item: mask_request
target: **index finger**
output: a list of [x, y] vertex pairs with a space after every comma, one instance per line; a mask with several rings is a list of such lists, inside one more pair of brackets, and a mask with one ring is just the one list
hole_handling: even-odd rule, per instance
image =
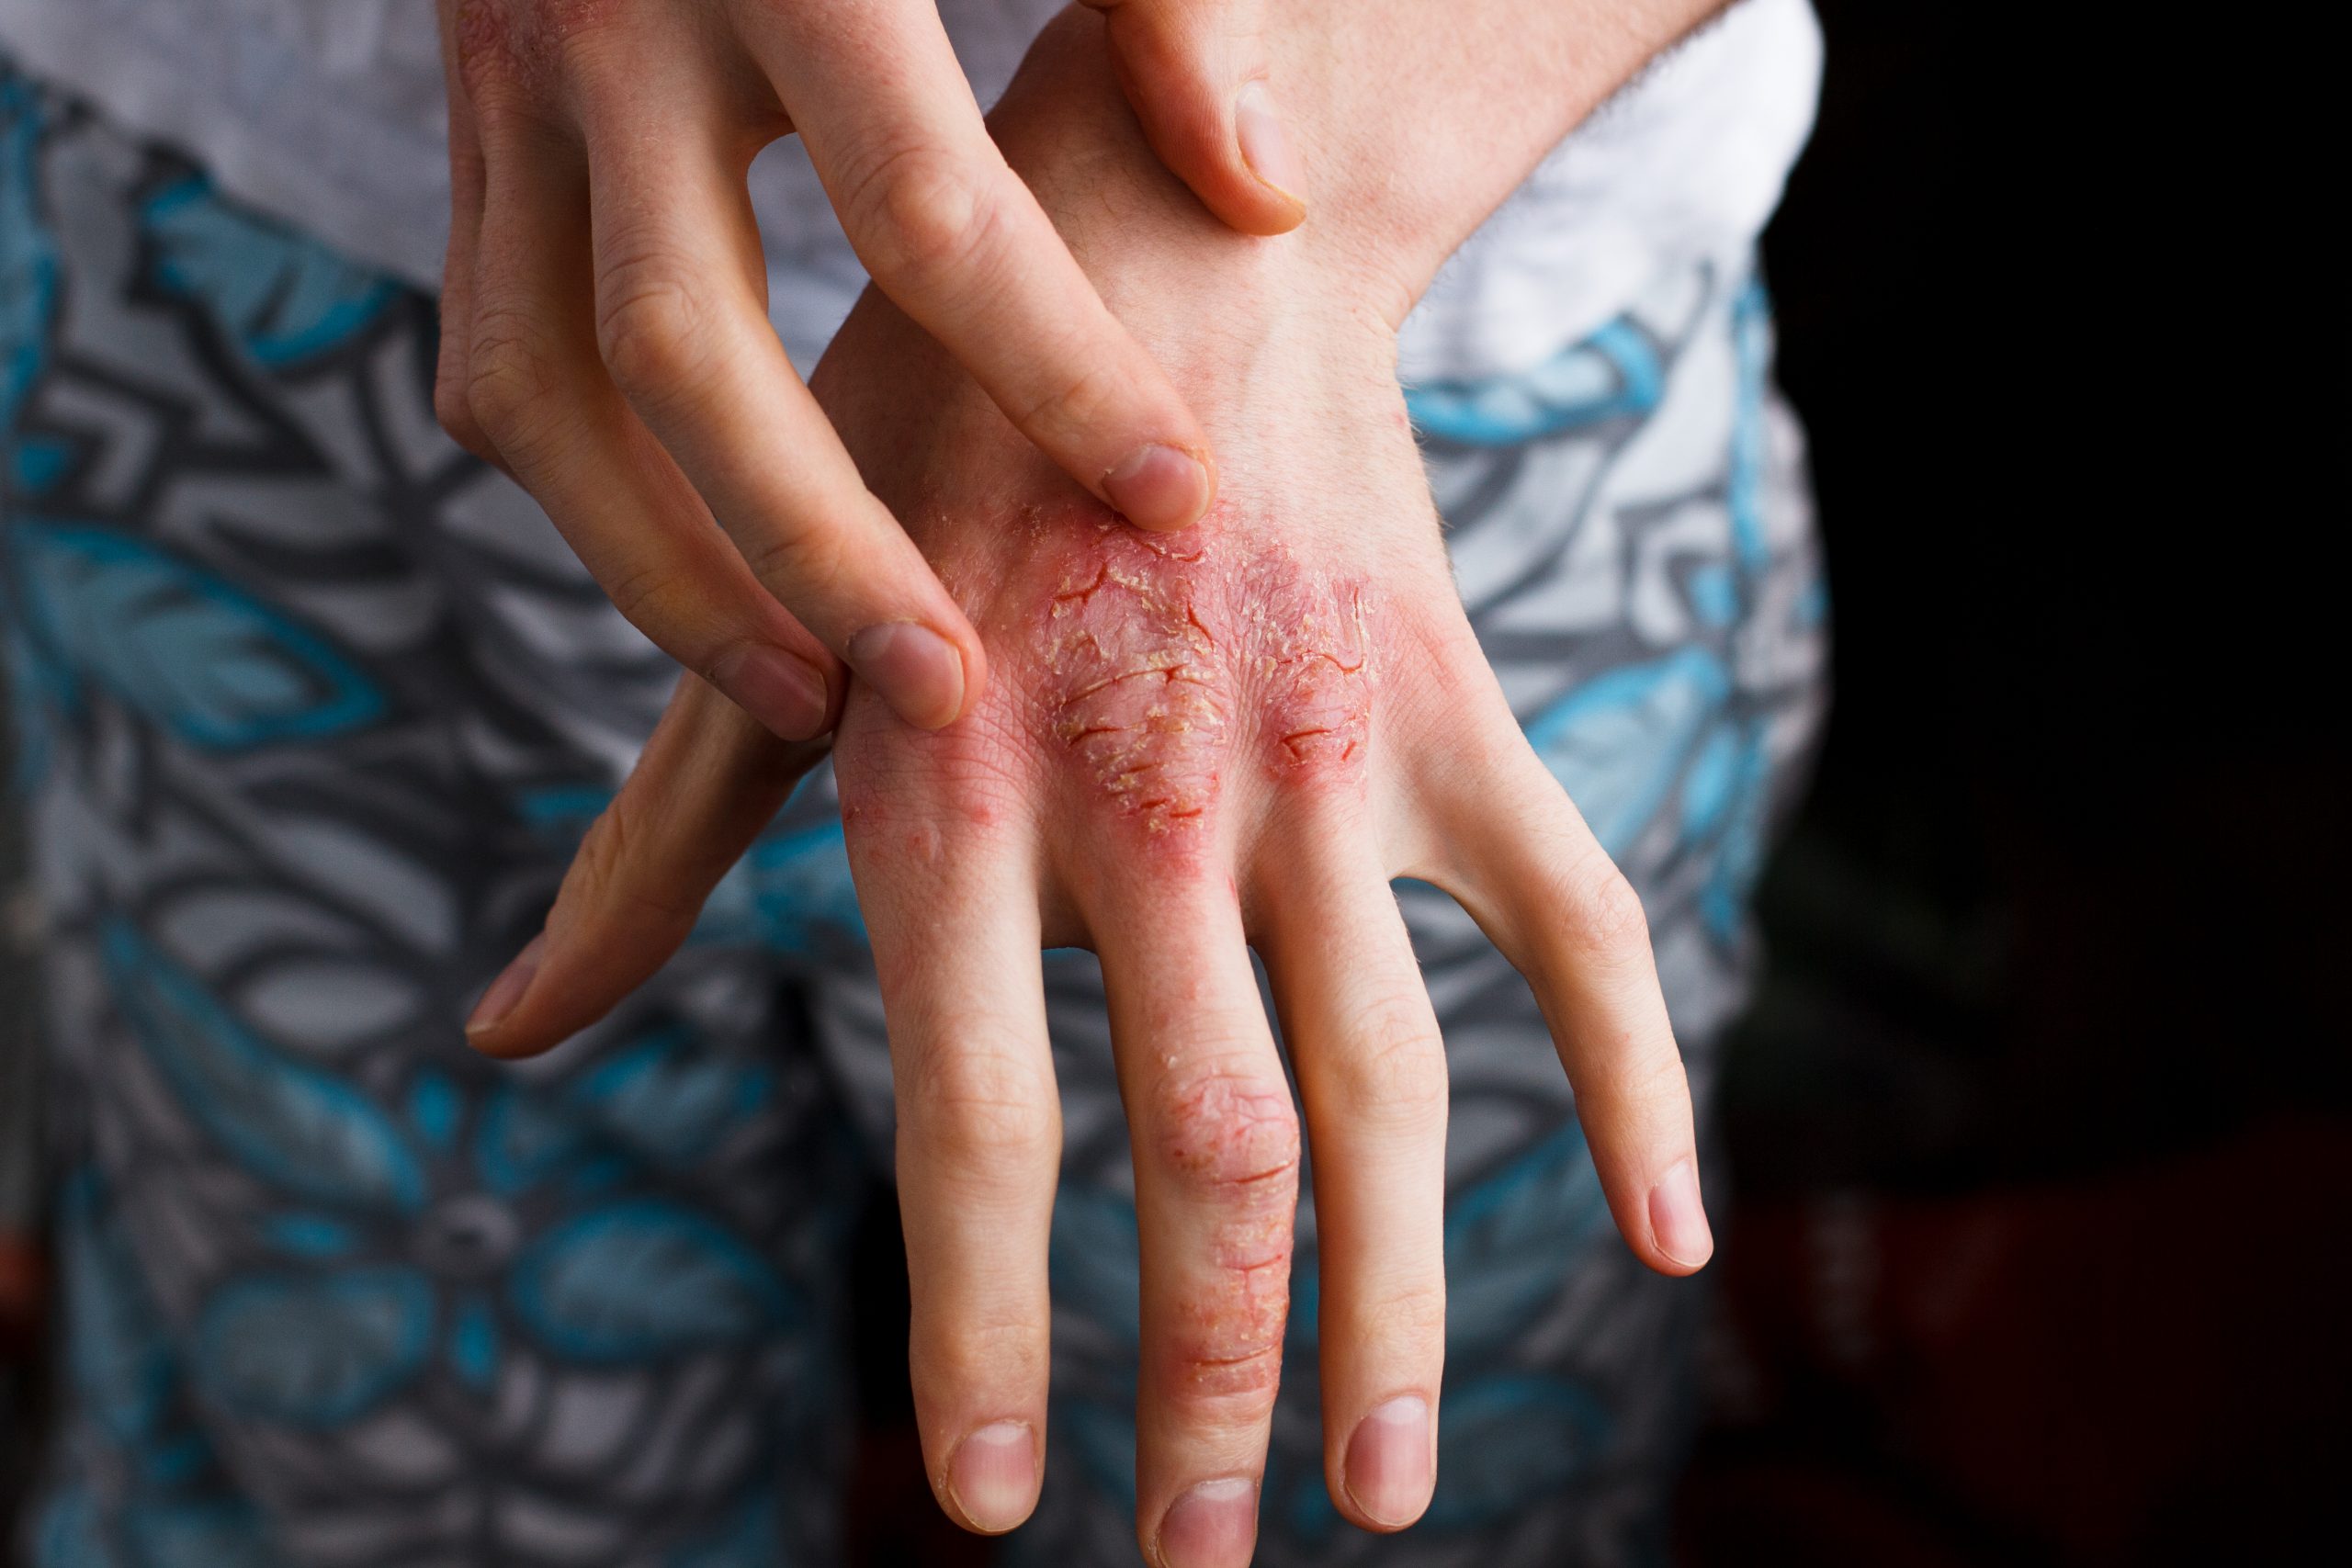
[[744, 39], [777, 87], [853, 245], [879, 288], [942, 343], [1020, 430], [1094, 495], [1144, 528], [1182, 528], [1207, 510], [1215, 487], [1206, 435], [1158, 365], [1114, 318], [1031, 193], [995, 147], [930, 0], [881, 0], [853, 27], [793, 7], [756, 7]]

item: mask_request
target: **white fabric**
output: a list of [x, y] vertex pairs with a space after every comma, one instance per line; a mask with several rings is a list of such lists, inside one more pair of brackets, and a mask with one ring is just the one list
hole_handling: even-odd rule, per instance
[[[444, 110], [432, 0], [0, 0], [0, 44], [26, 68], [92, 100], [130, 129], [184, 146], [233, 195], [422, 288], [436, 288], [447, 220]], [[1807, 0], [1745, 0], [1657, 62], [1563, 143], [1447, 265], [1405, 330], [1400, 369], [1408, 380], [1476, 379], [1531, 367], [1618, 312], [1660, 271], [1710, 256], [1735, 266], [1754, 242], [1812, 125], [1821, 43]], [[753, 197], [767, 241], [774, 318], [797, 364], [811, 366], [865, 281], [796, 140], [773, 146], [753, 166]], [[984, 103], [1000, 94], [1037, 28], [1065, 0], [941, 0], [958, 54]]]

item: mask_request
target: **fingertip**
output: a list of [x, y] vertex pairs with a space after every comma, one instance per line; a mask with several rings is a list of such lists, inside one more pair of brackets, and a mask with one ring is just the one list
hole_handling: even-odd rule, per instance
[[1215, 476], [1205, 455], [1158, 442], [1139, 446], [1102, 477], [1101, 489], [1106, 500], [1129, 522], [1148, 531], [1170, 532], [1186, 528], [1204, 515], [1215, 496]]
[[1390, 1399], [1365, 1415], [1352, 1433], [1344, 1456], [1341, 1472], [1344, 1491], [1366, 1526], [1383, 1531], [1402, 1530], [1419, 1519], [1428, 1507], [1434, 1483], [1434, 1435], [1430, 1403], [1417, 1393]]
[[970, 1433], [957, 1447], [948, 1464], [944, 1489], [954, 1510], [967, 1529], [982, 1535], [1002, 1534], [1023, 1524], [1035, 1509], [1038, 1487], [1035, 1430], [1026, 1422], [1001, 1419]]
[[870, 626], [851, 636], [846, 649], [851, 666], [902, 720], [926, 730], [942, 729], [961, 716], [976, 682], [970, 677], [963, 652], [945, 636], [917, 621], [888, 621]]
[[1694, 1274], [1711, 1259], [1714, 1245], [1701, 1193], [1695, 1160], [1686, 1157], [1670, 1168], [1651, 1189], [1646, 1204], [1653, 1247], [1665, 1263], [1653, 1265], [1662, 1272], [1679, 1275]]
[[724, 654], [709, 670], [707, 680], [773, 734], [784, 740], [797, 742], [814, 739], [832, 728], [836, 707], [825, 676], [808, 661], [775, 647], [746, 643]]
[[1235, 141], [1242, 162], [1257, 183], [1275, 199], [1272, 206], [1276, 214], [1287, 213], [1287, 221], [1261, 232], [1282, 233], [1298, 226], [1306, 213], [1304, 168], [1280, 115], [1270, 87], [1261, 77], [1244, 83], [1234, 102]]
[[528, 942], [486, 988], [464, 1026], [469, 1044], [484, 1055], [504, 1057], [531, 1054], [531, 1047], [502, 1039], [502, 1026], [516, 1014], [538, 973], [544, 960], [548, 937], [544, 931]]

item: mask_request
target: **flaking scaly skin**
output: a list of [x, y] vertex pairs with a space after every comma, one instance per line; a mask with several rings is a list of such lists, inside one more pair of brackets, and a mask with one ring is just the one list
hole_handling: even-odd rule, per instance
[[1155, 837], [1180, 838], [1205, 829], [1238, 768], [1251, 768], [1269, 782], [1304, 785], [1362, 775], [1376, 686], [1364, 591], [1357, 581], [1335, 581], [1302, 568], [1281, 543], [1246, 538], [1214, 519], [1175, 536], [1142, 534], [1110, 517], [1080, 514], [1041, 525], [1039, 543], [1055, 569], [1036, 574], [1053, 586], [1033, 614], [1036, 629], [1026, 656], [1005, 660], [1006, 675], [1023, 683], [1033, 707], [1030, 727], [1108, 809]]

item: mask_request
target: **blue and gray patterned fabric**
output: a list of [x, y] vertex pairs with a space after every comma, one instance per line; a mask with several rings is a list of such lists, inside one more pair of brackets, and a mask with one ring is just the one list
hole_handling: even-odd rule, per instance
[[[64, 1295], [66, 1416], [28, 1546], [40, 1568], [460, 1564], [745, 1568], [836, 1562], [844, 1425], [841, 1277], [858, 1162], [888, 1149], [886, 1048], [827, 778], [815, 778], [723, 887], [685, 953], [610, 1021], [542, 1061], [509, 1067], [472, 1057], [459, 1030], [469, 1001], [539, 923], [574, 845], [651, 727], [673, 671], [612, 612], [525, 495], [434, 427], [432, 302], [226, 200], [200, 172], [0, 66], [0, 584], [34, 842], [57, 928], [47, 967]], [[1412, 394], [1465, 601], [1527, 728], [1647, 900], [1669, 998], [1702, 1096], [1712, 1037], [1741, 997], [1748, 885], [1821, 710], [1823, 604], [1792, 425], [1768, 392], [1769, 319], [1752, 278], [1670, 276], [1602, 331], [1526, 377]], [[1292, 1345], [1264, 1505], [1264, 1563], [1554, 1565], [1647, 1559], [1680, 1442], [1700, 1286], [1645, 1275], [1614, 1238], [1549, 1042], [1522, 984], [1448, 900], [1399, 887], [1445, 1027], [1455, 1087], [1447, 1253], [1453, 1296], [1440, 1486], [1427, 1523], [1392, 1540], [1347, 1527], [1322, 1494], [1311, 1198], [1301, 1217]], [[1045, 1502], [1011, 1558], [1077, 1565], [1130, 1562], [1136, 1277], [1127, 1152], [1091, 960], [1058, 953], [1047, 964], [1069, 1144], [1054, 1240], [1057, 1403]]]

